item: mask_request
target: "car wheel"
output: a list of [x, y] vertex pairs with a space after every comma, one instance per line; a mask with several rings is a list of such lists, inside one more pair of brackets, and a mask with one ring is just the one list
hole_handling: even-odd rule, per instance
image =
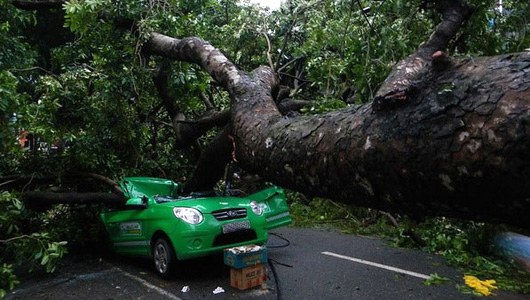
[[153, 258], [156, 272], [160, 276], [165, 278], [169, 277], [172, 273], [176, 262], [176, 257], [172, 246], [169, 241], [165, 238], [158, 238], [155, 243], [153, 249]]

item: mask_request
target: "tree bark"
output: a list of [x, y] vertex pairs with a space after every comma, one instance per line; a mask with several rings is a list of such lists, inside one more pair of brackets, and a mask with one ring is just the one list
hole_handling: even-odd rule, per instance
[[442, 215], [503, 222], [526, 226], [530, 225], [530, 161], [530, 52], [496, 57], [458, 60], [448, 69], [438, 72], [430, 68], [423, 72], [421, 85], [417, 85], [413, 94], [408, 95], [408, 104], [385, 111], [375, 111], [371, 103], [321, 115], [286, 119], [272, 113], [263, 117], [259, 106], [235, 97], [232, 109], [236, 111], [233, 117], [234, 134], [237, 138], [237, 156], [240, 163], [247, 171], [255, 173], [277, 184], [312, 195], [326, 197], [348, 203], [391, 211], [420, 215]]
[[66, 193], [44, 192], [32, 192], [34, 191], [24, 193], [23, 198], [24, 202], [29, 206], [35, 209], [44, 208], [54, 204], [99, 204], [120, 205], [124, 205], [127, 199], [122, 195], [110, 193], [80, 193], [72, 192]]

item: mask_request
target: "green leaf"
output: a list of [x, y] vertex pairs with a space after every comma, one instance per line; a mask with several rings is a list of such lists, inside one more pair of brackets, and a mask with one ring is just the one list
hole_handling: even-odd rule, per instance
[[444, 277], [440, 276], [436, 273], [432, 274], [430, 274], [431, 279], [428, 279], [423, 282], [423, 284], [429, 286], [435, 284], [441, 284], [446, 282], [450, 280], [449, 278]]

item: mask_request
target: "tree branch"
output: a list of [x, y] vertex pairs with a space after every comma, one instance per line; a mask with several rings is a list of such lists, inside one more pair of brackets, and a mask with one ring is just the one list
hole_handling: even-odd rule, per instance
[[435, 3], [435, 8], [442, 16], [442, 21], [437, 26], [427, 42], [423, 43], [417, 50], [416, 55], [421, 58], [428, 61], [432, 59], [432, 55], [437, 51], [441, 50], [445, 50], [451, 39], [455, 36], [457, 32], [472, 13], [473, 9], [468, 3], [463, 0], [436, 0]]
[[212, 101], [211, 100], [205, 92], [200, 92], [200, 97], [202, 101], [206, 108], [206, 110], [214, 110], [215, 108]]
[[19, 0], [15, 0], [11, 2], [13, 6], [14, 6], [19, 9], [26, 10], [31, 10], [52, 9], [62, 9], [62, 5], [66, 2], [63, 0], [53, 0], [35, 1]]
[[175, 102], [173, 98], [170, 94], [168, 87], [168, 79], [169, 75], [168, 74], [170, 63], [168, 59], [164, 59], [157, 73], [153, 78], [153, 82], [164, 107], [173, 122], [177, 116], [179, 112], [178, 108], [175, 104]]
[[177, 60], [193, 63], [202, 67], [212, 78], [218, 82], [227, 90], [231, 93], [234, 93], [240, 82], [246, 78], [246, 73], [242, 72], [217, 49], [207, 42], [197, 37], [184, 38], [180, 40], [157, 33], [153, 33], [149, 41], [146, 46], [151, 53]]
[[230, 160], [230, 155], [232, 151], [232, 144], [229, 139], [230, 129], [229, 127], [225, 127], [208, 146], [204, 151], [191, 178], [187, 183], [185, 187], [185, 192], [203, 191], [212, 189], [217, 182], [222, 178], [225, 166], [227, 165]]
[[286, 33], [284, 38], [282, 47], [279, 53], [278, 54], [276, 62], [274, 69], [278, 70], [280, 66], [281, 60], [282, 55], [283, 55], [286, 48], [291, 35], [292, 30], [296, 24], [298, 20], [298, 16], [301, 15], [307, 10], [313, 7], [325, 2], [324, 0], [319, 0], [315, 2], [304, 7], [298, 7], [294, 14], [293, 20], [289, 28]]
[[437, 0], [435, 7], [442, 15], [442, 21], [435, 28], [428, 41], [419, 46], [416, 52], [411, 55], [397, 64], [391, 73], [386, 79], [376, 94], [373, 107], [375, 111], [379, 111], [408, 103], [406, 96], [414, 90], [414, 82], [421, 80], [429, 64], [433, 59], [433, 55], [438, 51], [444, 50], [447, 46], [449, 42], [456, 34], [458, 30], [469, 17], [472, 13], [472, 9], [464, 0]]
[[274, 65], [272, 61], [271, 54], [270, 56], [271, 50], [271, 43], [269, 38], [266, 32], [261, 33], [263, 34], [267, 42], [267, 46], [268, 46], [266, 54], [268, 63], [269, 63], [269, 66], [273, 72], [275, 72]]
[[308, 83], [312, 83], [312, 81], [301, 78], [287, 73], [280, 72], [279, 75], [281, 75], [289, 77], [297, 80], [300, 81]]
[[[184, 120], [176, 121], [178, 126], [180, 126], [180, 132], [181, 136], [186, 136], [186, 139], [179, 139], [180, 143], [190, 144], [209, 130], [215, 127], [219, 127], [227, 125], [230, 121], [231, 111], [227, 110], [219, 112], [218, 111], [210, 110], [205, 113], [201, 118], [194, 120]], [[309, 106], [314, 103], [313, 101], [288, 99], [278, 103], [278, 110], [284, 115], [293, 111], [299, 111], [301, 108]], [[183, 134], [184, 130], [188, 133]]]
[[0, 240], [0, 243], [6, 244], [17, 240], [24, 239], [30, 239], [39, 241], [39, 239], [33, 236], [29, 235], [23, 235], [14, 237], [4, 240]]
[[277, 70], [277, 72], [281, 72], [282, 71], [287, 67], [293, 63], [299, 60], [301, 58], [295, 58], [286, 63]]
[[[403, 230], [403, 234], [407, 235], [420, 247], [424, 247], [426, 246], [426, 242], [410, 228], [407, 228]], [[394, 227], [398, 229], [402, 229], [401, 228], [399, 224], [395, 218], [390, 214], [386, 212], [381, 212], [382, 215], [386, 217], [390, 224]]]
[[311, 105], [315, 103], [314, 101], [302, 100], [285, 99], [278, 104], [278, 108], [281, 113], [285, 115], [286, 114], [293, 111], [298, 111], [303, 108]]
[[44, 72], [56, 79], [60, 78], [59, 77], [59, 76], [41, 67], [35, 66], [36, 67], [22, 68], [24, 69], [12, 68], [8, 70], [11, 72], [17, 72], [26, 71], [39, 70]]
[[71, 173], [68, 173], [64, 176], [74, 177], [91, 178], [99, 181], [108, 185], [113, 188], [113, 193], [124, 196], [123, 195], [123, 191], [120, 187], [118, 183], [109, 178], [99, 174], [83, 172], [75, 172]]
[[54, 204], [118, 204], [123, 205], [127, 199], [122, 195], [103, 193], [66, 193], [44, 192], [34, 192], [32, 191], [24, 193], [22, 199], [26, 203], [31, 207], [37, 208], [44, 207]]
[[[210, 109], [206, 111], [202, 118], [190, 121], [186, 119], [185, 115], [181, 113], [179, 109], [175, 104], [174, 97], [169, 93], [168, 82], [169, 60], [165, 60], [156, 75], [153, 77], [153, 81], [163, 105], [171, 118], [172, 124], [171, 126], [176, 134], [177, 146], [180, 149], [187, 147], [206, 132], [215, 126], [224, 126], [229, 120], [230, 116], [229, 112], [224, 113], [220, 113]], [[209, 104], [209, 101], [204, 102]]]
[[356, 1], [365, 20], [369, 26], [371, 31], [379, 36], [379, 33], [374, 29], [372, 24], [368, 18], [365, 11], [365, 8], [364, 8], [359, 0], [356, 0]]
[[56, 180], [60, 177], [69, 178], [90, 178], [96, 180], [105, 184], [112, 188], [112, 193], [119, 195], [123, 195], [123, 191], [120, 187], [118, 183], [109, 178], [99, 174], [84, 172], [72, 172], [63, 174], [59, 173], [52, 173], [51, 176], [36, 177], [34, 176], [28, 177], [22, 174], [18, 175], [12, 175], [6, 176], [0, 179], [0, 180], [4, 180], [8, 179], [7, 181], [3, 182], [0, 185], [1, 186], [12, 184], [16, 181], [19, 181], [25, 179], [29, 179], [28, 183], [24, 181], [16, 184], [19, 185], [25, 184], [25, 187], [29, 185], [31, 182], [40, 183], [45, 183], [52, 182]]
[[216, 126], [224, 126], [229, 122], [230, 118], [230, 110], [220, 111], [222, 112], [212, 110], [210, 111], [206, 111], [206, 113], [198, 119], [192, 120], [186, 120], [176, 121], [180, 124], [190, 125], [205, 126], [204, 130], [206, 131]]

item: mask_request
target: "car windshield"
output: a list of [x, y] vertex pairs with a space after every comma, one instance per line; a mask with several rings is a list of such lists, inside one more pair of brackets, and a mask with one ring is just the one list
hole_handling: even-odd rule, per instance
[[176, 198], [168, 196], [155, 195], [153, 198], [158, 203], [163, 203], [175, 201], [180, 200], [180, 198]]
[[179, 195], [178, 197], [164, 196], [160, 195], [156, 195], [152, 198], [158, 203], [163, 203], [177, 201], [188, 200], [196, 198], [207, 197], [215, 197], [219, 195], [214, 191], [204, 191], [202, 192], [193, 192], [187, 195]]

